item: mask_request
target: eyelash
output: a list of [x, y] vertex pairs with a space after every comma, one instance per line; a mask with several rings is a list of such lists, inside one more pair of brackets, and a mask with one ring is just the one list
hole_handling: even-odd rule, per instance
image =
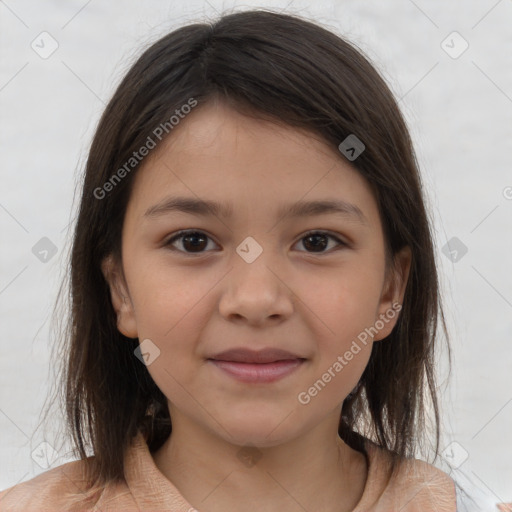
[[[170, 246], [176, 241], [182, 239], [187, 235], [194, 234], [204, 235], [206, 238], [211, 239], [207, 234], [199, 230], [181, 230], [174, 235], [163, 244], [171, 250], [181, 252], [187, 255], [198, 256], [208, 251], [197, 252], [197, 253], [182, 251]], [[348, 247], [348, 244], [343, 241], [338, 237], [327, 231], [314, 230], [306, 233], [300, 238], [299, 242], [307, 237], [316, 235], [325, 236], [334, 240], [341, 246]], [[327, 254], [332, 251], [316, 252], [301, 251], [309, 254], [318, 255]]]

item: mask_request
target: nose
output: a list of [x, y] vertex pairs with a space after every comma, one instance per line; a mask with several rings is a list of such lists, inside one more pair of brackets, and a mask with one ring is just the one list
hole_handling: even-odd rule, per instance
[[227, 275], [223, 281], [224, 287], [219, 305], [219, 312], [225, 318], [231, 321], [245, 322], [251, 325], [260, 326], [268, 322], [276, 323], [290, 317], [293, 312], [293, 293], [285, 278], [279, 274], [279, 269], [264, 256], [265, 250], [254, 262], [248, 263], [241, 258], [235, 257], [234, 267]]

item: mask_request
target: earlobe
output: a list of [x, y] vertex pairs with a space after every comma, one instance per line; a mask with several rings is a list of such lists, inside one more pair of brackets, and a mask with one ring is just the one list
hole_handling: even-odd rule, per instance
[[112, 304], [117, 316], [117, 328], [123, 335], [129, 338], [138, 338], [138, 333], [136, 324], [135, 313], [132, 302], [130, 298], [125, 280], [112, 255], [108, 255], [101, 263], [101, 270], [109, 286]]
[[392, 331], [398, 320], [402, 307], [409, 275], [412, 259], [412, 253], [409, 246], [405, 246], [394, 256], [394, 265], [393, 269], [388, 275], [379, 306], [376, 322], [376, 326], [382, 327], [372, 341], [379, 341], [387, 337]]

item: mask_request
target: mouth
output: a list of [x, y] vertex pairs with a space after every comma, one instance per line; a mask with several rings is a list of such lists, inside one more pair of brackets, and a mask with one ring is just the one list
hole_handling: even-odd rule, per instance
[[270, 383], [281, 379], [289, 375], [302, 366], [306, 359], [295, 354], [279, 349], [264, 349], [260, 351], [256, 351], [240, 348], [223, 352], [207, 360], [228, 376], [243, 382], [250, 383]]
[[211, 357], [212, 360], [245, 363], [262, 364], [288, 360], [305, 359], [298, 355], [281, 349], [271, 348], [267, 348], [257, 351], [244, 348], [234, 348], [217, 354]]

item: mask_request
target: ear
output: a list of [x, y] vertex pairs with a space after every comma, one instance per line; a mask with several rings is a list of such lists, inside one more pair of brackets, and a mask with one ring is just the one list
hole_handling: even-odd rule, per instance
[[375, 327], [379, 327], [378, 332], [374, 337], [372, 341], [379, 341], [387, 337], [392, 331], [398, 320], [404, 297], [412, 259], [412, 254], [409, 246], [406, 246], [395, 255], [392, 268], [390, 269], [386, 277], [375, 323]]
[[135, 313], [132, 302], [129, 296], [128, 289], [122, 270], [119, 269], [111, 254], [102, 261], [101, 266], [102, 272], [109, 286], [111, 295], [112, 304], [117, 316], [117, 328], [123, 335], [129, 338], [137, 338], [138, 334], [136, 322]]

